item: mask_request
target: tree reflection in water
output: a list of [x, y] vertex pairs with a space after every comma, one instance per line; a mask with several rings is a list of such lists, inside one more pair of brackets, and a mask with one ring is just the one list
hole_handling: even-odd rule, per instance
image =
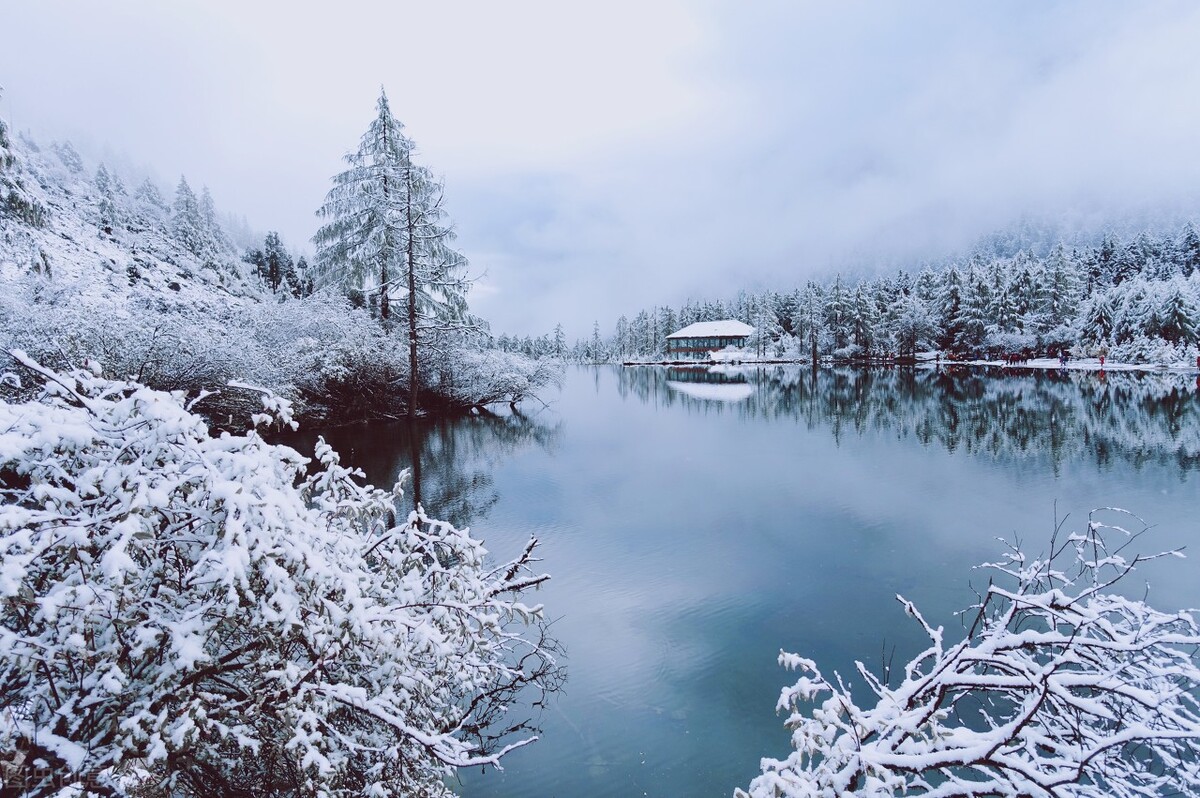
[[405, 488], [406, 512], [420, 502], [434, 515], [462, 528], [485, 516], [499, 498], [494, 486], [494, 475], [503, 461], [528, 445], [551, 451], [561, 431], [561, 420], [548, 423], [538, 415], [516, 410], [502, 413], [487, 412], [446, 419], [419, 419], [295, 433], [282, 440], [310, 457], [317, 435], [322, 435], [341, 455], [343, 461], [363, 470], [368, 481], [380, 487], [391, 487], [404, 469], [411, 469]]
[[[883, 431], [956, 450], [1005, 459], [1048, 458], [1056, 467], [1074, 458], [1092, 458], [1102, 467], [1115, 458], [1138, 467], [1146, 463], [1175, 464], [1183, 473], [1200, 465], [1200, 390], [1193, 376], [1180, 373], [1009, 370], [998, 368], [837, 368], [814, 371], [801, 367], [773, 366], [718, 371], [653, 367], [625, 367], [619, 373], [620, 396], [631, 396], [660, 408], [680, 407], [690, 412], [729, 414], [748, 419], [795, 420], [812, 429], [826, 427], [838, 442], [847, 434]], [[753, 391], [709, 392], [681, 389], [687, 381], [700, 385], [753, 385]]]

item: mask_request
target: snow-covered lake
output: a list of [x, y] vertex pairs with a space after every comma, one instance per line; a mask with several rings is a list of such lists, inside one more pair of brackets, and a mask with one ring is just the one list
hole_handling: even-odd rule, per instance
[[[950, 630], [986, 577], [971, 566], [1000, 556], [998, 537], [1020, 537], [1028, 551], [1041, 551], [1058, 517], [1070, 514], [1066, 527], [1083, 525], [1091, 508], [1113, 505], [1130, 509], [1156, 528], [1144, 540], [1147, 551], [1200, 541], [1200, 400], [1196, 375], [963, 372], [887, 370], [809, 372], [800, 368], [711, 372], [650, 368], [572, 368], [562, 389], [511, 414], [426, 425], [415, 448], [404, 424], [335, 430], [326, 437], [378, 484], [390, 484], [420, 448], [422, 500], [430, 513], [467, 525], [497, 554], [514, 554], [531, 533], [543, 540], [544, 565], [554, 578], [542, 597], [568, 655], [569, 685], [542, 715], [543, 739], [507, 757], [505, 772], [463, 774], [464, 796], [726, 796], [757, 774], [760, 756], [785, 756], [789, 737], [774, 709], [780, 689], [795, 679], [775, 664], [781, 647], [848, 674], [855, 658], [877, 667], [885, 649], [900, 666], [921, 640], [893, 597], [899, 592]], [[1200, 606], [1199, 545], [1191, 558], [1146, 568], [1126, 587], [1162, 609]]]

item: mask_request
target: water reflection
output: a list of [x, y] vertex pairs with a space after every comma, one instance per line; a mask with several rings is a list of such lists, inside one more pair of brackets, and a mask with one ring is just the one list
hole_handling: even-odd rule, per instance
[[[546, 713], [542, 740], [507, 757], [504, 772], [464, 772], [461, 793], [470, 798], [541, 798], [545, 796], [722, 796], [757, 773], [760, 756], [786, 756], [789, 736], [772, 710], [781, 688], [795, 679], [775, 663], [780, 648], [815, 657], [824, 670], [852, 674], [854, 659], [876, 668], [894, 646], [900, 663], [928, 643], [897, 607], [896, 593], [913, 600], [933, 622], [958, 629], [957, 611], [974, 601], [972, 565], [998, 557], [997, 536], [1037, 539], [1063, 515], [1110, 504], [1130, 507], [1158, 526], [1152, 546], [1195, 545], [1200, 407], [1189, 377], [1160, 374], [1019, 373], [899, 369], [839, 370], [772, 367], [718, 372], [619, 367], [572, 369], [548, 407], [522, 413], [333, 430], [326, 437], [376, 484], [389, 484], [416, 456], [423, 502], [432, 514], [475, 529], [493, 553], [508, 554], [536, 534], [552, 579], [540, 595], [570, 656], [571, 682]], [[1195, 568], [1188, 561], [1159, 572], [1144, 570], [1163, 609], [1200, 605]]]
[[363, 470], [370, 483], [385, 487], [395, 483], [404, 469], [411, 469], [405, 485], [405, 499], [412, 506], [420, 502], [437, 516], [461, 528], [485, 517], [500, 497], [494, 487], [495, 474], [501, 463], [523, 448], [534, 447], [551, 453], [561, 430], [561, 419], [546, 420], [543, 415], [514, 410], [502, 413], [484, 412], [452, 419], [419, 419], [296, 433], [283, 441], [309, 455], [318, 435], [323, 435], [347, 463]]
[[652, 367], [627, 367], [619, 373], [619, 393], [662, 408], [679, 407], [691, 413], [735, 414], [739, 419], [796, 419], [812, 429], [827, 428], [837, 442], [847, 435], [884, 430], [931, 445], [1004, 459], [1045, 458], [1055, 465], [1084, 456], [1104, 467], [1115, 458], [1137, 466], [1147, 463], [1175, 464], [1185, 471], [1200, 465], [1200, 397], [1190, 375], [1166, 373], [1060, 371], [1006, 371], [1002, 369], [824, 369], [816, 372], [803, 368], [776, 366], [743, 370], [667, 369]]
[[666, 370], [667, 385], [671, 390], [696, 399], [717, 402], [740, 402], [750, 398], [754, 393], [754, 388], [744, 371], [720, 366], [712, 367], [671, 367]]

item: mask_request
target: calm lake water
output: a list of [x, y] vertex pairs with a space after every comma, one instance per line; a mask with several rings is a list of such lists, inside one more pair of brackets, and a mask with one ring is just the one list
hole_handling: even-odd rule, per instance
[[[327, 438], [375, 483], [389, 486], [419, 451], [422, 501], [430, 513], [470, 527], [499, 558], [512, 555], [534, 534], [553, 581], [539, 595], [567, 652], [567, 689], [541, 716], [542, 740], [505, 758], [505, 772], [463, 773], [460, 792], [469, 798], [562, 796], [726, 796], [757, 774], [761, 756], [786, 756], [789, 737], [774, 709], [781, 688], [794, 680], [775, 663], [780, 649], [812, 657], [825, 672], [851, 673], [855, 659], [877, 667], [886, 651], [900, 666], [923, 642], [894, 599], [897, 592], [914, 601], [932, 622], [958, 629], [957, 615], [988, 577], [971, 566], [1001, 557], [999, 538], [1020, 537], [1030, 551], [1042, 551], [1058, 516], [1077, 528], [1093, 507], [1123, 506], [1154, 526], [1146, 551], [1200, 542], [1200, 403], [1196, 375], [964, 372], [776, 368], [718, 372], [643, 367], [569, 369], [564, 386], [518, 412], [427, 424], [413, 441], [405, 424], [334, 430]], [[1188, 559], [1140, 569], [1126, 588], [1163, 609], [1200, 606], [1200, 545]]]

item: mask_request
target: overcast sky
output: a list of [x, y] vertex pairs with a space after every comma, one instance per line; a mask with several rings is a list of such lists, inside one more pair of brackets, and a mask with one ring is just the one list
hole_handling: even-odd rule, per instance
[[83, 148], [141, 164], [171, 190], [181, 174], [211, 190], [220, 209], [245, 215], [254, 229], [280, 231], [289, 246], [307, 248], [329, 180], [366, 127], [382, 84], [426, 165], [442, 176], [461, 247], [480, 276], [471, 305], [499, 331], [537, 334], [561, 320], [573, 337], [651, 304], [732, 296], [741, 286], [783, 288], [856, 259], [919, 257], [957, 247], [1024, 214], [1114, 213], [1163, 203], [1198, 208], [1200, 158], [1200, 4], [1192, 2], [755, 2], [560, 2], [233, 2], [225, 0], [0, 1], [0, 115], [39, 138], [70, 138]]

